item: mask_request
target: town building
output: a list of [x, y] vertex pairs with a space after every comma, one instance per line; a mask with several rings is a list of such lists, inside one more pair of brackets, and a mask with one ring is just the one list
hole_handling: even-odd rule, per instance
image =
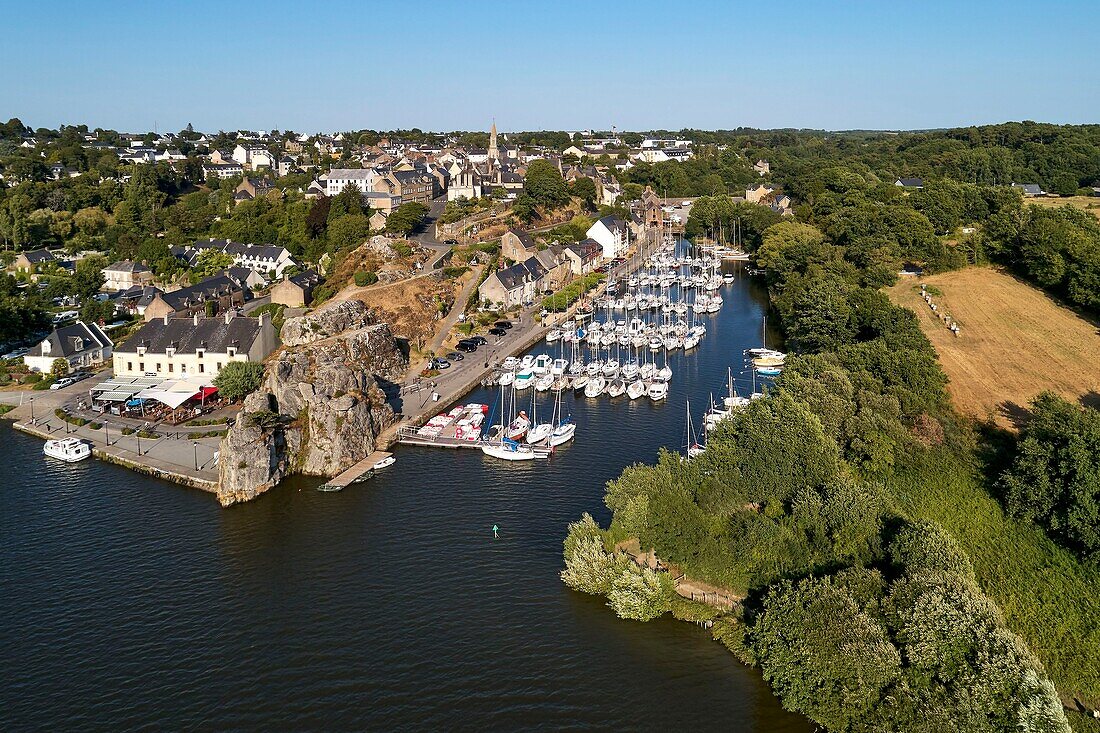
[[56, 263], [58, 260], [50, 251], [43, 249], [21, 252], [16, 256], [10, 268], [18, 272], [32, 272], [37, 271], [39, 267], [49, 263]]
[[221, 239], [212, 238], [197, 241], [183, 253], [188, 266], [194, 267], [201, 252], [206, 249], [217, 249], [232, 257], [236, 266], [248, 268], [266, 277], [281, 277], [286, 268], [298, 265], [287, 249], [278, 245], [242, 243]]
[[148, 302], [141, 305], [145, 320], [149, 321], [165, 317], [179, 318], [207, 312], [211, 310], [213, 314], [222, 313], [244, 304], [248, 294], [244, 285], [228, 274], [224, 273], [203, 280], [194, 285], [169, 292], [164, 292], [154, 289]]
[[540, 292], [542, 279], [547, 273], [537, 258], [531, 257], [524, 261], [492, 273], [478, 286], [479, 300], [507, 308], [518, 306], [534, 300]]
[[904, 188], [923, 189], [923, 181], [921, 178], [909, 177], [907, 178], [898, 178], [895, 182], [895, 186]]
[[562, 253], [565, 259], [569, 264], [573, 276], [583, 276], [595, 271], [602, 256], [602, 246], [595, 240], [589, 238], [577, 243], [565, 245]]
[[103, 269], [105, 281], [102, 289], [114, 292], [128, 290], [135, 287], [142, 287], [152, 283], [154, 276], [152, 270], [144, 264], [128, 260], [122, 260], [113, 263]]
[[236, 361], [259, 363], [278, 346], [276, 332], [266, 313], [255, 318], [240, 316], [228, 312], [219, 317], [207, 318], [196, 314], [189, 318], [171, 318], [167, 316], [148, 321], [128, 340], [113, 351], [114, 377], [153, 376], [168, 378], [200, 375], [210, 379], [215, 378], [226, 364]]
[[96, 324], [86, 324], [82, 320], [70, 325], [55, 329], [48, 337], [28, 351], [23, 358], [26, 366], [34, 371], [49, 373], [57, 359], [65, 359], [71, 370], [96, 366], [105, 362], [111, 358], [113, 343]]
[[270, 303], [279, 304], [294, 308], [307, 306], [311, 301], [314, 289], [320, 284], [321, 278], [319, 274], [311, 269], [296, 275], [286, 277], [271, 287], [270, 294]]
[[501, 253], [504, 258], [513, 262], [523, 262], [529, 257], [534, 256], [538, 250], [538, 245], [528, 232], [512, 228], [507, 231], [501, 238]]
[[364, 193], [375, 190], [375, 182], [379, 174], [374, 168], [362, 168], [360, 169], [332, 169], [325, 176], [326, 195], [332, 197], [337, 195], [350, 185], [354, 185], [359, 189], [360, 193]]
[[273, 182], [267, 179], [245, 177], [235, 189], [234, 198], [234, 202], [248, 201], [278, 191]]
[[220, 162], [206, 161], [202, 165], [204, 180], [221, 179], [225, 179], [244, 174], [244, 168], [238, 163], [234, 162]]
[[602, 249], [602, 256], [607, 259], [617, 257], [625, 252], [629, 245], [629, 236], [627, 224], [620, 217], [610, 215], [601, 218], [592, 225], [586, 233], [587, 237], [599, 243]]

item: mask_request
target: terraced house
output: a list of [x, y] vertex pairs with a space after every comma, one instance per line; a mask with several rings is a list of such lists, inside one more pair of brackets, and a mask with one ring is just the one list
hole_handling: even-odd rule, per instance
[[201, 375], [213, 379], [227, 363], [232, 361], [261, 362], [277, 345], [276, 331], [266, 313], [254, 318], [227, 313], [217, 318], [205, 318], [197, 314], [189, 318], [171, 318], [166, 316], [146, 323], [128, 340], [114, 350], [113, 364], [115, 376], [156, 376], [166, 378]]

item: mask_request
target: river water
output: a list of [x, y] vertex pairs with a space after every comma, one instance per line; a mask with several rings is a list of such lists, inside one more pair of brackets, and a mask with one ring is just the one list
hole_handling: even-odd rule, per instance
[[[316, 492], [317, 480], [296, 478], [252, 503], [223, 511], [211, 496], [94, 460], [71, 466], [43, 459], [40, 441], [0, 426], [5, 451], [0, 473], [0, 729], [109, 730], [129, 729], [230, 730], [559, 729], [809, 731], [806, 720], [783, 711], [757, 671], [744, 667], [703, 629], [667, 618], [644, 624], [619, 620], [601, 599], [573, 592], [558, 580], [566, 524], [589, 510], [604, 524], [603, 484], [632, 462], [652, 462], [659, 447], [683, 445], [686, 398], [693, 400], [697, 421], [709, 392], [724, 392], [727, 365], [741, 365], [741, 350], [759, 343], [764, 293], [744, 279], [722, 289], [723, 312], [708, 317], [710, 331], [695, 353], [670, 358], [675, 375], [667, 402], [564, 398], [578, 425], [577, 440], [549, 460], [508, 465], [475, 452], [399, 447], [393, 468], [338, 494]], [[493, 391], [478, 390], [466, 400], [493, 403]]]

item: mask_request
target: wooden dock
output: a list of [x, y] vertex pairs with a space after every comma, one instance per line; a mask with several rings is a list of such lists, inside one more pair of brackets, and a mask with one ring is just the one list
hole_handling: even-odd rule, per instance
[[355, 464], [334, 478], [324, 484], [322, 488], [332, 491], [341, 490], [351, 484], [370, 477], [374, 466], [379, 462], [391, 456], [392, 453], [384, 451], [375, 451], [362, 460]]

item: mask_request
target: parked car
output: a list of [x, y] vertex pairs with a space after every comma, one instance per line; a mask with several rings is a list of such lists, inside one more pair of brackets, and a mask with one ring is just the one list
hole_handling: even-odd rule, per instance
[[474, 344], [477, 346], [482, 346], [488, 343], [484, 337], [480, 336], [473, 336], [463, 340]]
[[510, 329], [514, 326], [510, 321], [504, 320], [499, 321], [495, 322], [494, 326], [498, 328], [505, 329]]
[[456, 345], [456, 349], [461, 352], [470, 353], [474, 353], [477, 349], [477, 345], [475, 344], [463, 341], [464, 342], [460, 342]]
[[91, 373], [86, 371], [81, 370], [73, 372], [67, 376], [74, 382], [80, 381], [89, 378], [91, 375]]
[[452, 238], [453, 239], [448, 239], [443, 242], [446, 245], [453, 246], [458, 245], [458, 241], [457, 240]]
[[451, 363], [447, 359], [441, 358], [436, 358], [431, 362], [429, 364], [429, 369], [436, 369], [443, 370], [451, 367]]
[[68, 386], [72, 384], [76, 381], [70, 377], [62, 377], [52, 384], [49, 388], [51, 390], [58, 390]]
[[445, 358], [453, 362], [462, 361], [464, 358], [463, 354], [456, 351], [454, 351], [447, 353]]
[[488, 332], [491, 335], [501, 337], [505, 336], [508, 333], [505, 329], [493, 326], [495, 327], [489, 329]]

